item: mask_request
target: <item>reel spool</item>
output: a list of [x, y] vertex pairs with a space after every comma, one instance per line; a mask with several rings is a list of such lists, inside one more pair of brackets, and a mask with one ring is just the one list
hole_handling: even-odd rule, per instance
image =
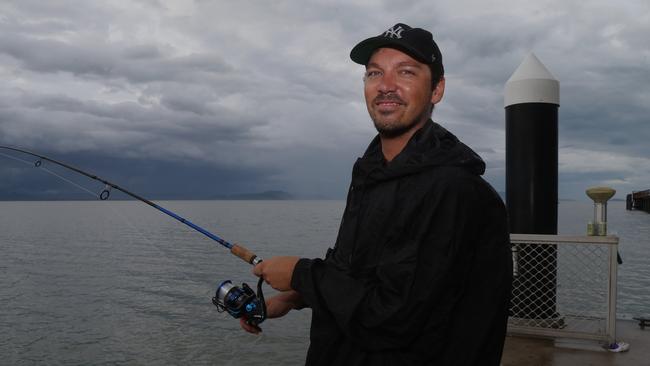
[[216, 306], [219, 312], [227, 311], [232, 316], [237, 319], [243, 317], [247, 324], [256, 326], [261, 323], [266, 319], [266, 307], [261, 286], [264, 280], [260, 278], [257, 287], [257, 294], [244, 282], [241, 287], [236, 286], [229, 280], [223, 281], [218, 287], [215, 295], [212, 299], [212, 303]]

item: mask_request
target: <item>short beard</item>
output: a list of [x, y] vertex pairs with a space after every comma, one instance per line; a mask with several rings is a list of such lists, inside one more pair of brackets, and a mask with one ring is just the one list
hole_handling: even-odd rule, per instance
[[420, 119], [416, 119], [409, 123], [409, 124], [397, 126], [390, 125], [386, 126], [379, 125], [376, 121], [373, 121], [376, 129], [380, 135], [385, 138], [395, 138], [400, 136], [408, 132], [416, 126], [420, 121]]
[[395, 138], [400, 136], [410, 131], [422, 121], [426, 116], [426, 120], [430, 119], [434, 108], [433, 103], [429, 111], [424, 111], [422, 115], [419, 116], [408, 124], [395, 126], [393, 125], [380, 125], [373, 117], [373, 122], [376, 129], [381, 137], [386, 138]]

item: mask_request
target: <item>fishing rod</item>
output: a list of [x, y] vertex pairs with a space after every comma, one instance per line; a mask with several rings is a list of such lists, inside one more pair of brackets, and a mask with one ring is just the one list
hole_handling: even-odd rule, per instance
[[[118, 185], [98, 176], [68, 164], [22, 148], [0, 145], [0, 149], [4, 149], [29, 155], [38, 158], [34, 163], [35, 167], [40, 168], [44, 160], [73, 171], [89, 178], [105, 184], [104, 188], [97, 197], [101, 200], [107, 200], [110, 196], [111, 189], [116, 189], [162, 212], [224, 246], [229, 249], [232, 254], [250, 264], [255, 265], [263, 261], [256, 254], [239, 244], [232, 244], [198, 225], [159, 205]], [[226, 311], [235, 318], [244, 317], [249, 324], [257, 325], [266, 318], [266, 307], [261, 287], [264, 279], [260, 277], [257, 287], [257, 296], [245, 282], [241, 288], [232, 284], [230, 280], [224, 281], [218, 286], [215, 296], [211, 300], [220, 312]]]

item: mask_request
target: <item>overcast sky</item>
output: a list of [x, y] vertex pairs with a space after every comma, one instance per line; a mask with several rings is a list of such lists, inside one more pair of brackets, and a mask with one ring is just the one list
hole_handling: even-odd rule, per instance
[[[349, 61], [349, 50], [360, 40], [380, 33], [398, 22], [431, 30], [442, 51], [447, 77], [445, 98], [436, 110], [433, 118], [475, 149], [488, 163], [486, 178], [500, 191], [505, 191], [505, 130], [503, 96], [505, 82], [529, 52], [534, 52], [560, 82], [559, 193], [562, 198], [585, 199], [584, 188], [606, 184], [618, 190], [618, 199], [631, 191], [650, 188], [650, 4], [647, 0], [605, 1], [550, 0], [528, 1], [154, 1], [58, 1], [20, 0], [0, 2], [0, 144], [19, 146], [61, 158], [143, 194], [166, 196], [206, 196], [282, 189], [300, 197], [344, 198], [352, 165], [375, 134], [366, 110], [362, 92], [363, 67]], [[59, 194], [54, 185], [42, 183], [29, 166], [0, 156], [0, 191], [26, 195], [38, 191]]]

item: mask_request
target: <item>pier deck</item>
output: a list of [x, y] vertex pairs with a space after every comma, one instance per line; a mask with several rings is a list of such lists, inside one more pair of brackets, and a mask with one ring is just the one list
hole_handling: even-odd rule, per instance
[[512, 336], [507, 336], [501, 366], [575, 366], [579, 365], [584, 366], [592, 365], [597, 366], [616, 366], [620, 365], [633, 366], [649, 365], [650, 335], [650, 328], [646, 327], [643, 331], [639, 326], [637, 321], [627, 320], [617, 320], [617, 326], [616, 331], [618, 340], [631, 344], [628, 352], [615, 353], [604, 350], [592, 341], [558, 340]]

